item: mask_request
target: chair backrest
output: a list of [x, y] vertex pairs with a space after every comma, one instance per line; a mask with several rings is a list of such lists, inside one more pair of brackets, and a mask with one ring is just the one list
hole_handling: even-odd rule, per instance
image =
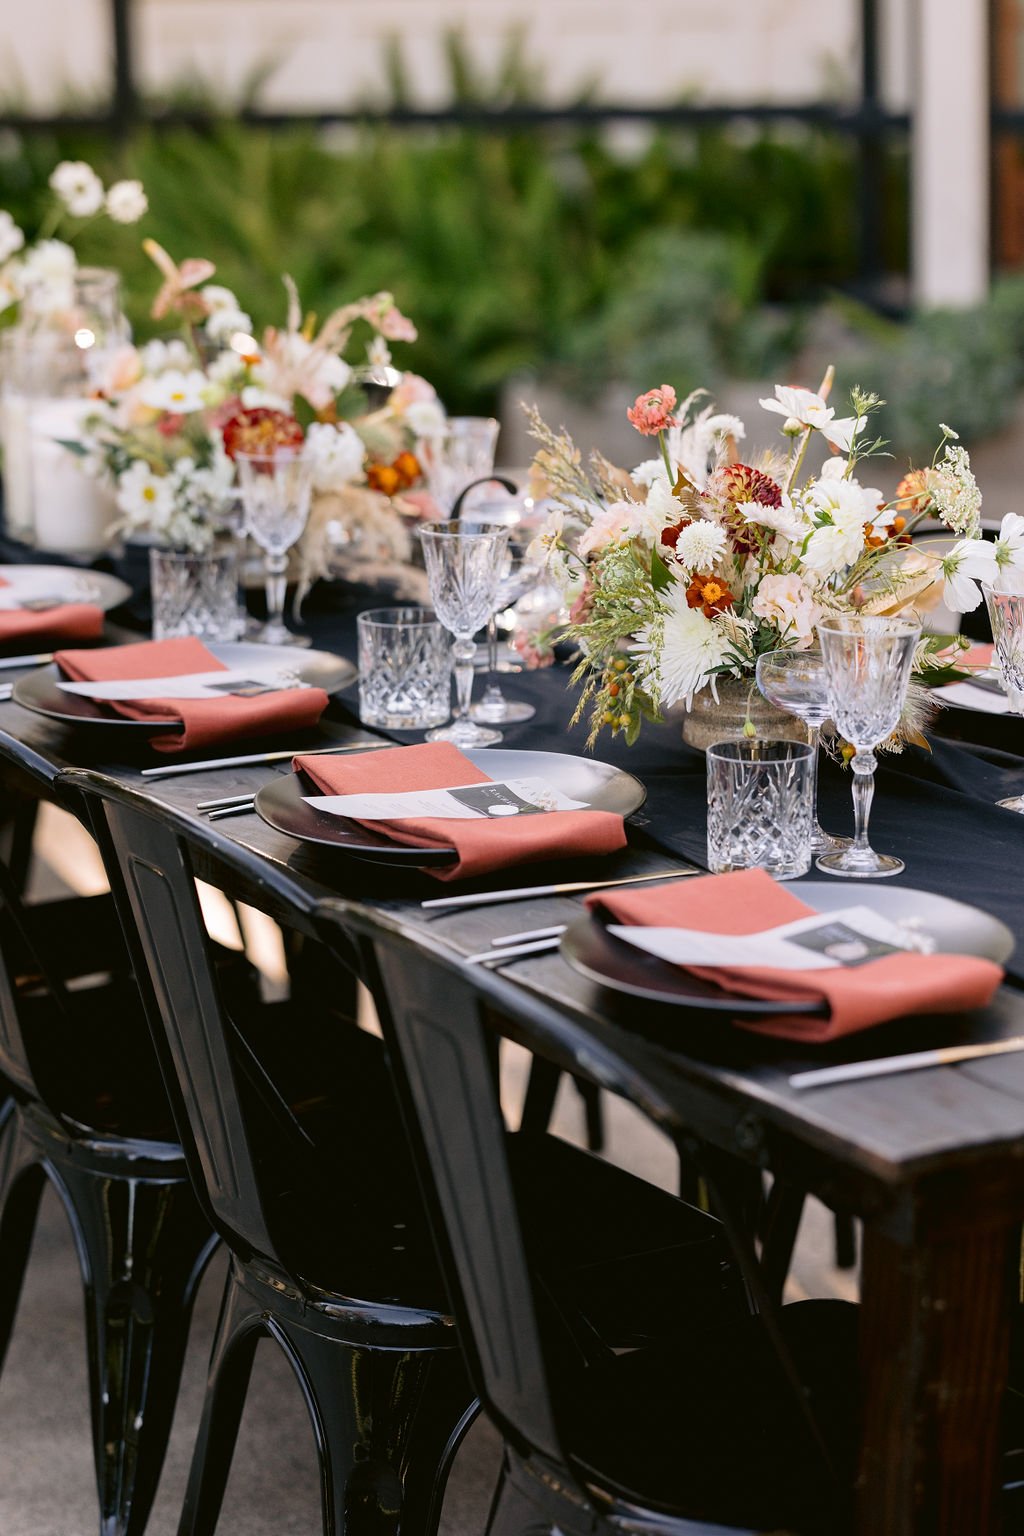
[[[325, 943], [359, 944], [361, 971], [375, 998], [468, 1369], [480, 1401], [510, 1443], [540, 1453], [582, 1483], [586, 1476], [567, 1452], [583, 1394], [592, 1408], [607, 1389], [608, 1375], [578, 1366], [562, 1349], [563, 1337], [551, 1324], [551, 1293], [545, 1283], [550, 1255], [542, 1245], [550, 1239], [520, 1202], [510, 1136], [503, 1115], [496, 1064], [496, 1042], [507, 1037], [567, 1069], [584, 1067], [595, 1082], [630, 1102], [655, 1125], [675, 1127], [676, 1139], [704, 1165], [654, 1073], [621, 1056], [613, 1042], [541, 997], [480, 966], [471, 966], [424, 943], [422, 933], [404, 927], [400, 916], [337, 900], [320, 902], [314, 918]], [[712, 1181], [729, 1250], [759, 1313], [760, 1327], [780, 1385], [827, 1462], [826, 1444], [759, 1272], [751, 1240]]]
[[222, 1001], [196, 891], [194, 871], [195, 833], [202, 834], [189, 819], [106, 776], [73, 769], [61, 780], [63, 789], [80, 797], [101, 852], [121, 915], [177, 1127], [195, 1187], [214, 1226], [237, 1253], [256, 1252], [283, 1268], [267, 1220], [267, 1173], [253, 1121], [252, 1063]]
[[329, 901], [317, 907], [318, 928], [327, 945], [360, 942], [363, 977], [372, 990], [391, 1057], [396, 1084], [473, 1386], [507, 1439], [565, 1466], [534, 1278], [513, 1187], [496, 1071], [493, 1036], [482, 1020], [482, 1000], [460, 971], [403, 937], [396, 924], [341, 902]]

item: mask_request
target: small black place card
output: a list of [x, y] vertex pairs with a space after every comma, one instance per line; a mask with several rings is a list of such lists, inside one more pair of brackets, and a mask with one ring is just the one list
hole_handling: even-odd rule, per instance
[[887, 955], [905, 952], [905, 946], [893, 944], [853, 926], [841, 919], [832, 919], [798, 933], [790, 933], [788, 942], [824, 956], [844, 967], [856, 967]]
[[533, 803], [521, 797], [509, 784], [489, 782], [446, 791], [452, 798], [481, 814], [497, 818], [533, 814], [544, 814], [547, 808], [542, 805]]
[[222, 682], [207, 682], [204, 687], [208, 693], [249, 698], [255, 697], [268, 693], [279, 691], [289, 685], [255, 679], [247, 680], [229, 680]]

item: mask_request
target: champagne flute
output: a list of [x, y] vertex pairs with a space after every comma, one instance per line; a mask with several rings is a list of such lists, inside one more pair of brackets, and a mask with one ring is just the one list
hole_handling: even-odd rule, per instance
[[312, 463], [299, 449], [281, 447], [269, 453], [249, 454], [240, 452], [236, 454], [246, 530], [263, 550], [268, 619], [254, 637], [259, 642], [274, 645], [308, 646], [311, 638], [294, 634], [285, 626], [283, 617], [288, 565], [287, 552], [302, 534], [308, 517], [312, 488]]
[[424, 524], [419, 528], [433, 607], [442, 624], [454, 635], [453, 654], [456, 685], [456, 709], [452, 724], [428, 732], [428, 740], [447, 740], [464, 749], [493, 745], [501, 740], [501, 732], [475, 724], [470, 715], [470, 702], [474, 677], [475, 635], [494, 610], [504, 569], [509, 533], [508, 526], [478, 525], [468, 531], [459, 520]]
[[[507, 699], [497, 679], [501, 669], [498, 660], [498, 614], [512, 608], [540, 578], [541, 571], [525, 559], [520, 547], [519, 552], [507, 549], [494, 609], [487, 621], [487, 671], [489, 678], [482, 699], [472, 707], [471, 716], [475, 721], [490, 725], [503, 725], [525, 722], [535, 715], [535, 707], [523, 701]], [[513, 670], [506, 665], [505, 670]]]
[[875, 747], [893, 732], [901, 715], [914, 654], [921, 632], [918, 619], [843, 613], [823, 619], [817, 625], [828, 685], [829, 712], [841, 733], [856, 749], [852, 760], [855, 839], [849, 847], [819, 856], [816, 867], [827, 873], [857, 879], [885, 877], [899, 873], [906, 867], [898, 857], [877, 854], [868, 842], [868, 823], [874, 787], [873, 778], [876, 766]]
[[759, 690], [770, 703], [798, 717], [806, 725], [809, 742], [813, 750], [812, 774], [812, 827], [811, 850], [813, 854], [823, 854], [851, 846], [849, 838], [832, 836], [821, 828], [817, 812], [818, 778], [818, 755], [821, 727], [829, 716], [828, 685], [821, 650], [778, 649], [759, 656], [756, 666], [756, 679]]
[[[998, 660], [1004, 689], [1015, 712], [1024, 714], [1024, 594], [1001, 591], [982, 584], [990, 619], [996, 656]], [[1001, 807], [1024, 814], [1024, 794], [1003, 799], [997, 802]]]

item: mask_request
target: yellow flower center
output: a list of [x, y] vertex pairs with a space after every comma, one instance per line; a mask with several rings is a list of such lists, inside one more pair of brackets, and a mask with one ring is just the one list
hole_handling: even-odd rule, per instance
[[143, 489], [142, 494], [143, 499], [151, 502], [156, 499], [155, 489], [152, 485], [148, 485]]

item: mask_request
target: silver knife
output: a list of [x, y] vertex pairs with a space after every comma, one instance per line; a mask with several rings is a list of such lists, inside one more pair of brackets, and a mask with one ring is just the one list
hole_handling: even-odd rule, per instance
[[37, 653], [35, 654], [12, 657], [0, 658], [0, 669], [4, 670], [36, 666], [51, 662], [53, 658], [53, 653]]
[[299, 755], [324, 755], [349, 752], [363, 752], [390, 748], [396, 744], [389, 742], [359, 742], [321, 748], [298, 748], [186, 763], [175, 763], [141, 770], [142, 776], [152, 780], [222, 768], [267, 764], [286, 760]]
[[422, 909], [451, 909], [481, 905], [497, 904], [533, 897], [567, 894], [632, 884], [696, 876], [707, 872], [694, 867], [686, 866], [681, 868], [653, 873], [592, 881], [580, 881], [429, 899], [420, 903]]
[[802, 1072], [789, 1076], [790, 1088], [801, 1090], [827, 1086], [845, 1082], [900, 1073], [1024, 1050], [1024, 1035], [987, 1043], [935, 1049]]

